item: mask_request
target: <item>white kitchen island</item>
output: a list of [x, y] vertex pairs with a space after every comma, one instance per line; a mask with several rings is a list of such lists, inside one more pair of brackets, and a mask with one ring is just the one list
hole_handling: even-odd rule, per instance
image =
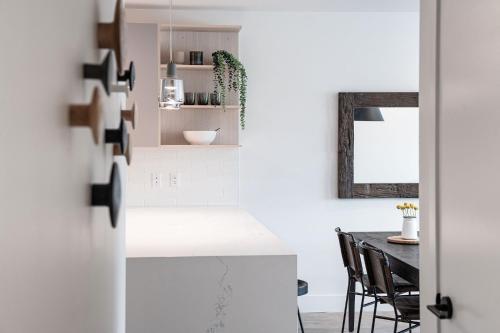
[[297, 315], [296, 254], [247, 212], [238, 208], [128, 208], [126, 217], [127, 267], [127, 312], [126, 333], [288, 333], [296, 332]]

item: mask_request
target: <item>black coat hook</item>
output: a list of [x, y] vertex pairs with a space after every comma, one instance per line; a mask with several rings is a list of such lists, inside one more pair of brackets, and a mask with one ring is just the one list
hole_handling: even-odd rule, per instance
[[83, 77], [86, 79], [91, 79], [100, 80], [108, 96], [110, 93], [110, 81], [112, 77], [111, 68], [114, 66], [111, 66], [111, 51], [107, 53], [107, 54], [104, 60], [100, 65], [88, 64], [83, 64]]
[[128, 146], [128, 132], [127, 128], [123, 119], [120, 120], [120, 125], [118, 129], [107, 129], [105, 132], [105, 142], [108, 143], [118, 144], [118, 145], [120, 149], [120, 154], [124, 155], [126, 151]]
[[131, 61], [128, 70], [125, 70], [124, 74], [122, 76], [119, 72], [117, 75], [117, 80], [120, 81], [124, 82], [128, 81], [130, 91], [132, 91], [134, 86], [136, 76], [135, 71], [135, 66], [133, 61]]
[[111, 173], [110, 180], [108, 184], [92, 184], [92, 194], [91, 202], [92, 206], [107, 206], [109, 210], [111, 222], [112, 227], [115, 228], [117, 224], [121, 203], [121, 186], [120, 175], [117, 163], [113, 163]]

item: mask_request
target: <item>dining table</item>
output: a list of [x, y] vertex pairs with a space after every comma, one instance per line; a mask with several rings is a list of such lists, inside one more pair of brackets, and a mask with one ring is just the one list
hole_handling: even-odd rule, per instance
[[[389, 261], [391, 271], [418, 287], [419, 285], [419, 245], [389, 243], [387, 239], [390, 236], [396, 236], [402, 234], [399, 232], [351, 232], [357, 243], [363, 241], [367, 244], [380, 249], [384, 251]], [[349, 297], [348, 327], [350, 332], [354, 331], [355, 304], [355, 296], [352, 292]], [[353, 293], [356, 285], [352, 284]]]

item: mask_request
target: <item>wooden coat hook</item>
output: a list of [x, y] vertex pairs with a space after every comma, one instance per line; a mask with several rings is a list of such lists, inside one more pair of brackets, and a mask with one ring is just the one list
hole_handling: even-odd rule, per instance
[[104, 60], [100, 65], [88, 64], [83, 64], [83, 77], [86, 79], [91, 79], [100, 80], [105, 90], [108, 95], [110, 94], [110, 80], [112, 79], [112, 75], [111, 70], [113, 66], [111, 64], [111, 51], [107, 53], [107, 54]]
[[91, 194], [91, 202], [92, 206], [107, 206], [109, 210], [111, 222], [112, 227], [115, 228], [117, 224], [119, 212], [121, 204], [121, 185], [119, 169], [117, 163], [113, 163], [110, 179], [109, 183], [105, 184], [93, 184]]
[[120, 125], [118, 129], [106, 129], [105, 134], [105, 142], [108, 143], [117, 144], [119, 147], [119, 151], [121, 155], [124, 155], [127, 149], [128, 143], [128, 133], [127, 128], [123, 119], [120, 120]]
[[127, 82], [128, 80], [128, 86], [129, 84], [130, 91], [132, 91], [134, 86], [136, 75], [135, 70], [135, 66], [133, 61], [131, 61], [129, 67], [129, 69], [125, 71], [123, 75], [118, 74], [117, 76], [117, 80], [123, 82]]
[[93, 91], [92, 98], [90, 104], [84, 105], [70, 105], [69, 110], [69, 116], [70, 126], [82, 126], [91, 128], [93, 138], [96, 145], [99, 141], [99, 126], [101, 117], [101, 113], [99, 89], [96, 86]]
[[99, 23], [97, 30], [97, 39], [99, 48], [108, 49], [113, 49], [115, 53], [117, 63], [119, 72], [123, 72], [123, 65], [125, 33], [125, 26], [122, 0], [116, 0], [114, 18], [113, 22], [107, 23]]
[[128, 165], [132, 164], [131, 163], [132, 157], [132, 153], [133, 145], [131, 139], [132, 141], [130, 134], [128, 134], [128, 142], [127, 147], [124, 154], [121, 153], [119, 145], [115, 144], [113, 148], [113, 152], [114, 156], [117, 156], [124, 155], [126, 159]]
[[132, 128], [135, 129], [136, 124], [138, 117], [138, 108], [136, 103], [134, 103], [131, 109], [123, 109], [121, 110], [122, 118], [127, 121], [131, 122]]

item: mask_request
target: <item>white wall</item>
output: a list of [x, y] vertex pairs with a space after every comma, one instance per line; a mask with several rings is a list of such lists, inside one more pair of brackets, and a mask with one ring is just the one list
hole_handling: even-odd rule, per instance
[[[298, 251], [298, 276], [310, 282], [310, 295], [300, 298], [303, 311], [339, 311], [343, 309], [346, 280], [334, 229], [337, 225], [349, 231], [374, 230], [395, 230], [400, 228], [401, 217], [394, 205], [403, 200], [387, 199], [337, 200], [337, 93], [341, 91], [418, 91], [418, 13], [406, 12], [397, 13], [351, 12], [335, 13], [305, 12], [175, 11], [176, 23], [223, 24], [238, 24], [243, 26], [240, 36], [240, 55], [249, 75], [247, 129], [242, 132], [240, 155], [240, 205], [247, 209], [271, 230]], [[127, 12], [129, 21], [167, 21], [168, 11], [132, 9]]]
[[[102, 143], [96, 146], [87, 128], [71, 128], [68, 123], [68, 104], [73, 103], [88, 103], [95, 83], [82, 80], [82, 62], [101, 62], [104, 52], [96, 49], [96, 21], [112, 21], [115, 0], [90, 1], [86, 0], [72, 1], [59, 0], [37, 1], [1, 0], [0, 5], [0, 70], [3, 78], [0, 82], [0, 112], [1, 116], [0, 141], [0, 332], [11, 333], [85, 333], [92, 332], [125, 333], [125, 275], [124, 220], [122, 210], [117, 228], [112, 230], [107, 208], [90, 208], [90, 183], [107, 183], [113, 159], [111, 146]], [[106, 127], [116, 127], [119, 119], [120, 100], [118, 96], [107, 97], [100, 87]], [[126, 187], [126, 166], [121, 162], [122, 185]]]
[[[128, 182], [127, 205], [132, 207], [155, 206], [206, 206], [210, 205], [227, 206], [239, 205], [239, 153], [237, 149], [231, 148], [198, 149], [200, 148], [184, 149], [134, 148], [134, 162], [129, 169]], [[153, 174], [161, 176], [161, 187], [153, 186], [152, 179]], [[177, 186], [170, 184], [170, 178], [173, 174], [177, 176], [178, 182]]]

